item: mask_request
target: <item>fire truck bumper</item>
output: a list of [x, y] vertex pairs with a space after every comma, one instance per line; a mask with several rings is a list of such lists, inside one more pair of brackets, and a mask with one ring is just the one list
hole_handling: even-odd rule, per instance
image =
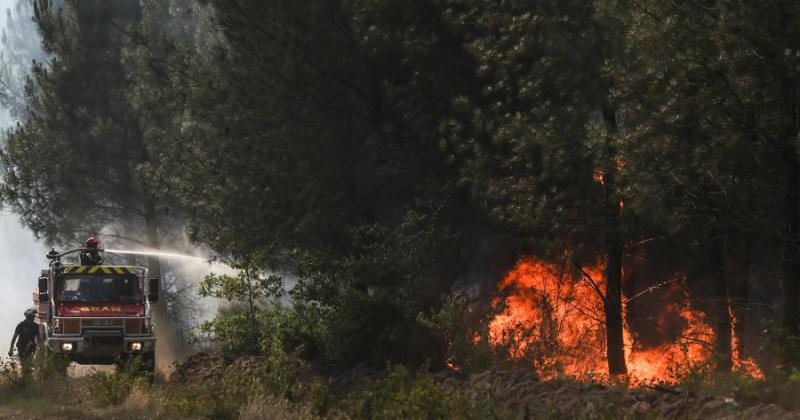
[[153, 337], [124, 337], [117, 335], [89, 335], [81, 337], [51, 337], [46, 340], [45, 344], [48, 350], [54, 352], [73, 356], [75, 358], [81, 357], [96, 358], [114, 358], [121, 355], [151, 352], [154, 351], [156, 339]]

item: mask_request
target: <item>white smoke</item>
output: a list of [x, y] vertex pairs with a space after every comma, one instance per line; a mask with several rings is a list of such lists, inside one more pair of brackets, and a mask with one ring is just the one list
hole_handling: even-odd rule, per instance
[[153, 256], [158, 256], [162, 267], [162, 275], [169, 275], [170, 279], [163, 279], [173, 283], [172, 287], [181, 291], [181, 301], [192, 306], [182, 315], [189, 318], [181, 320], [190, 327], [194, 327], [203, 321], [213, 318], [221, 302], [217, 299], [199, 297], [198, 292], [199, 283], [209, 274], [236, 276], [236, 270], [219, 261], [211, 250], [192, 243], [185, 233], [175, 238], [170, 238], [157, 250], [141, 246], [112, 246], [106, 247], [106, 262], [111, 263], [135, 263], [143, 266], [147, 265], [146, 257]]
[[3, 239], [0, 243], [0, 265], [2, 272], [0, 276], [0, 328], [0, 348], [4, 356], [7, 351], [7, 345], [12, 337], [15, 325], [24, 319], [23, 313], [25, 309], [32, 306], [32, 294], [37, 285], [37, 280], [41, 269], [47, 269], [46, 251], [44, 246], [36, 241], [32, 234], [22, 226], [18, 216], [3, 211], [0, 215], [0, 234]]
[[[32, 293], [36, 287], [40, 270], [47, 268], [46, 247], [34, 237], [32, 233], [23, 227], [18, 216], [7, 211], [0, 211], [0, 270], [0, 319], [0, 356], [5, 356], [15, 325], [24, 318], [23, 313], [25, 309], [32, 306]], [[0, 28], [7, 28], [6, 12], [16, 4], [18, 0], [0, 0]], [[4, 57], [15, 56], [26, 60], [33, 56], [41, 56], [41, 51], [4, 51]], [[4, 131], [13, 124], [8, 110], [0, 107], [0, 128]], [[26, 38], [33, 37], [38, 38], [38, 34], [29, 18], [21, 20], [30, 23], [24, 27]]]

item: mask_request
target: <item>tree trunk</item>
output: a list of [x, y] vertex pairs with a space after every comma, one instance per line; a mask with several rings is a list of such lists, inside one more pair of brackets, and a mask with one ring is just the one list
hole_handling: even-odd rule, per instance
[[747, 314], [749, 307], [749, 274], [752, 262], [752, 239], [749, 234], [740, 232], [732, 237], [728, 242], [726, 248], [726, 278], [728, 282], [728, 290], [729, 300], [733, 317], [731, 321], [734, 326], [734, 333], [738, 339], [738, 346], [733, 351], [738, 351], [741, 357], [747, 357], [747, 350], [745, 346], [745, 334], [747, 330]]
[[607, 356], [610, 375], [627, 374], [624, 348], [623, 331], [622, 298], [622, 260], [624, 247], [621, 230], [621, 204], [617, 193], [616, 178], [617, 170], [613, 145], [611, 141], [618, 131], [616, 116], [612, 106], [605, 104], [603, 111], [603, 115], [609, 135], [606, 140], [607, 167], [603, 174], [603, 181], [606, 233], [605, 247], [606, 261], [606, 288], [604, 304], [604, 309], [606, 321]]
[[[167, 375], [166, 369], [185, 354], [185, 348], [176, 327], [167, 310], [164, 288], [159, 287], [159, 301], [152, 306], [152, 313], [157, 342], [156, 343], [156, 379], [165, 380]], [[148, 199], [145, 203], [145, 226], [148, 247], [159, 250], [158, 219], [154, 204]], [[150, 276], [161, 278], [161, 268], [159, 256], [149, 256], [148, 261]]]
[[710, 232], [709, 261], [709, 268], [711, 272], [712, 281], [711, 310], [714, 323], [715, 338], [714, 352], [717, 359], [716, 370], [723, 372], [731, 371], [732, 365], [732, 327], [728, 294], [728, 287], [723, 256], [725, 247], [716, 227], [712, 227]]
[[606, 294], [604, 306], [606, 321], [607, 343], [607, 353], [609, 372], [612, 375], [627, 373], [624, 350], [623, 331], [622, 300], [621, 286], [622, 280], [622, 268], [623, 244], [619, 228], [619, 204], [616, 203], [616, 216], [612, 215], [608, 217], [609, 228], [606, 239]]
[[798, 192], [800, 188], [798, 177], [798, 162], [796, 152], [792, 150], [786, 150], [783, 155], [784, 197], [783, 203], [784, 223], [783, 252], [783, 323], [789, 334], [798, 336], [798, 326], [800, 322], [800, 262], [798, 258], [798, 246], [800, 246], [800, 230], [798, 224]]

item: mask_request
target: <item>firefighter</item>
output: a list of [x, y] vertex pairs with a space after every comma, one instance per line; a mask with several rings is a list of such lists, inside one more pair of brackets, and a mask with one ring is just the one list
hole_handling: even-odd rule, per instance
[[31, 359], [35, 352], [40, 340], [39, 330], [39, 326], [34, 320], [37, 313], [36, 309], [30, 308], [24, 311], [25, 320], [19, 323], [16, 328], [11, 341], [10, 349], [8, 355], [13, 357], [13, 349], [16, 341], [18, 355], [22, 363], [23, 371], [25, 371], [29, 368]]
[[94, 237], [89, 237], [86, 242], [86, 248], [80, 254], [80, 261], [81, 265], [93, 266], [94, 265], [101, 265], [103, 262], [103, 258], [100, 254], [98, 250], [99, 241]]

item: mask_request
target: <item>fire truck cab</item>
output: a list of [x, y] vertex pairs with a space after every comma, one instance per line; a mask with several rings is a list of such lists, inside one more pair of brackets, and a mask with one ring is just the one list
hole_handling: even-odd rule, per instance
[[144, 369], [151, 370], [156, 366], [154, 358], [156, 341], [151, 318], [151, 304], [158, 300], [159, 277], [149, 277], [148, 268], [135, 266], [93, 265], [62, 265], [61, 256], [85, 250], [78, 249], [59, 254], [52, 251], [48, 255], [50, 265], [48, 270], [43, 270], [38, 280], [38, 288], [33, 297], [38, 307], [40, 328], [47, 351], [63, 354], [79, 364], [113, 364], [132, 356], [141, 356]]

